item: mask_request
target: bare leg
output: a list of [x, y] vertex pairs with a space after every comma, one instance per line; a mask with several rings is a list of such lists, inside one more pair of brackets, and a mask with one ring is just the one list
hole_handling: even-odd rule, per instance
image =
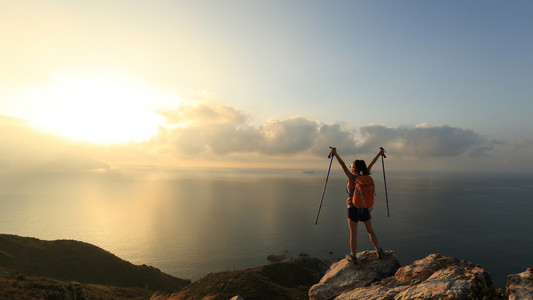
[[349, 227], [350, 231], [350, 246], [351, 254], [356, 254], [357, 244], [357, 225], [358, 223], [348, 218]]
[[372, 228], [371, 220], [369, 220], [363, 223], [367, 232], [369, 236], [371, 241], [377, 251], [380, 248], [379, 245], [378, 239]]

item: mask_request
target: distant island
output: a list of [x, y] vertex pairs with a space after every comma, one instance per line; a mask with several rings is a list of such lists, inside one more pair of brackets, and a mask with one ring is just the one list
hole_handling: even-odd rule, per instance
[[422, 298], [459, 299], [533, 299], [533, 271], [529, 269], [522, 273], [509, 275], [505, 293], [501, 288], [494, 287], [489, 274], [480, 266], [455, 258], [434, 254], [401, 267], [393, 250], [388, 250], [384, 259], [377, 259], [374, 251], [363, 251], [359, 253], [357, 266], [343, 259], [333, 263], [315, 258], [303, 253], [295, 259], [284, 255], [272, 255], [268, 257], [270, 264], [242, 270], [232, 270], [210, 274], [194, 282], [169, 275], [151, 266], [132, 264], [96, 246], [87, 243], [71, 240], [44, 241], [34, 238], [0, 234], [0, 299], [152, 299], [156, 300], [177, 299], [339, 299], [365, 299], [371, 296], [377, 299], [418, 299]]

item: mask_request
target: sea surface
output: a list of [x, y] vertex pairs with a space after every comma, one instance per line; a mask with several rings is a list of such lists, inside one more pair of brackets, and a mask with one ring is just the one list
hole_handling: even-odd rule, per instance
[[[333, 262], [344, 257], [349, 251], [349, 233], [346, 216], [346, 179], [341, 170], [332, 170], [328, 180], [318, 222], [315, 223], [328, 170], [194, 170], [159, 173], [152, 170], [139, 170], [135, 172], [112, 171], [103, 173], [64, 174], [54, 173], [0, 175], [0, 233], [13, 234], [47, 240], [73, 239], [91, 243], [135, 264], [147, 264], [178, 277], [195, 280], [213, 272], [267, 265], [267, 255], [283, 253], [294, 257], [304, 253]], [[435, 252], [476, 263], [488, 271], [497, 285], [504, 288], [507, 274], [523, 272], [528, 267], [533, 267], [533, 174], [387, 173], [386, 181], [390, 218], [387, 214], [387, 204], [382, 171], [372, 173], [376, 184], [376, 201], [372, 214], [373, 226], [383, 248], [395, 250], [402, 266]], [[358, 251], [373, 249], [364, 228], [359, 226]]]

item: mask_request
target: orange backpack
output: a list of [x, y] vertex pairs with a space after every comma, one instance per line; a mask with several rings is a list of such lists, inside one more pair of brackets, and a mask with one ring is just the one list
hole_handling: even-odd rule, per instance
[[374, 182], [372, 177], [368, 175], [358, 175], [356, 178], [356, 185], [354, 193], [352, 199], [352, 204], [357, 208], [371, 208], [374, 203], [374, 199], [375, 189]]

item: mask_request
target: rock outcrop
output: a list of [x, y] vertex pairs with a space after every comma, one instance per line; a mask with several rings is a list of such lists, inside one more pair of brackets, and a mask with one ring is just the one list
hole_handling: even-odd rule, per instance
[[[342, 294], [347, 293], [356, 289], [366, 287], [373, 283], [395, 274], [400, 265], [398, 259], [393, 251], [386, 251], [383, 259], [378, 260], [375, 251], [364, 251], [357, 254], [357, 266], [345, 259], [341, 260], [332, 264], [329, 269], [319, 282], [319, 283], [311, 287], [309, 291], [309, 298], [319, 300], [332, 299]], [[367, 299], [365, 297], [360, 299]]]
[[378, 259], [374, 251], [365, 251], [357, 254], [358, 262], [357, 266], [344, 259], [333, 264], [320, 281], [309, 290], [309, 298], [318, 300], [329, 299], [339, 300], [344, 299], [392, 299], [396, 300], [419, 299], [467, 299], [472, 287], [477, 285], [492, 286], [492, 281], [489, 274], [482, 268], [468, 262], [451, 257], [446, 257], [439, 254], [432, 254], [407, 266], [400, 267], [394, 251], [387, 251], [384, 259]]
[[533, 300], [533, 271], [530, 267], [527, 270], [521, 273], [508, 275], [507, 280], [506, 289], [506, 293], [510, 300], [516, 300], [520, 299], [527, 300]]

